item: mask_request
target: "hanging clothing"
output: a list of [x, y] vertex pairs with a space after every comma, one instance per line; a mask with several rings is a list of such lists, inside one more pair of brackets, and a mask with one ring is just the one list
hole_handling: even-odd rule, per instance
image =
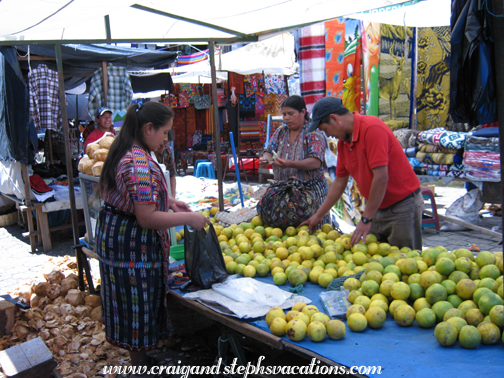
[[59, 97], [59, 85], [57, 72], [49, 69], [46, 65], [42, 64], [36, 68], [31, 70], [29, 74], [29, 87], [30, 109], [30, 114], [37, 130], [43, 129], [50, 130], [59, 130], [62, 126], [61, 111]]
[[493, 33], [493, 20], [497, 19], [488, 13], [485, 7], [492, 12], [492, 1], [484, 2], [477, 0], [454, 0], [452, 6], [451, 27], [452, 31], [451, 40], [450, 83], [450, 108], [449, 112], [455, 122], [468, 123], [473, 126], [497, 121], [497, 94], [495, 76]]
[[[107, 66], [108, 80], [107, 107], [115, 111], [126, 110], [131, 104], [133, 93], [132, 85], [127, 70], [123, 67], [115, 67], [110, 64]], [[93, 75], [91, 79], [88, 104], [88, 112], [94, 117], [97, 111], [100, 107], [105, 106], [103, 88], [103, 75], [102, 68], [99, 68]]]

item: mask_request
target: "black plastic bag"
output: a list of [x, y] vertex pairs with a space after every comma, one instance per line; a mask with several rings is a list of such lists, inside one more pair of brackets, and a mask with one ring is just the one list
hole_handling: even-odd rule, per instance
[[188, 227], [184, 226], [185, 267], [192, 284], [204, 289], [210, 288], [212, 284], [224, 281], [227, 277], [227, 272], [218, 239], [214, 229], [212, 225], [210, 225], [208, 233], [203, 229], [196, 231], [189, 231]]

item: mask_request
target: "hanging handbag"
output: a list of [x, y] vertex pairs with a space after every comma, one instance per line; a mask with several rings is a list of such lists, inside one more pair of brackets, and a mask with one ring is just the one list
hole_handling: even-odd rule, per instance
[[185, 108], [189, 107], [189, 100], [188, 96], [184, 93], [180, 93], [178, 96], [178, 107], [181, 108]]
[[[210, 107], [210, 99], [208, 95], [204, 94], [203, 87], [198, 85], [197, 90], [197, 95], [193, 96], [194, 100], [194, 104], [196, 109], [209, 109]], [[201, 89], [201, 96], [199, 93], [199, 89]]]

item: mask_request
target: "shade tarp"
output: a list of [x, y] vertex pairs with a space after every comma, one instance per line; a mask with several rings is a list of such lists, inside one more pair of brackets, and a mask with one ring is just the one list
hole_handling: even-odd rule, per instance
[[371, 10], [346, 16], [348, 18], [360, 19], [367, 21], [395, 25], [401, 25], [411, 27], [437, 27], [450, 25], [451, 9], [451, 0], [423, 0], [417, 3], [412, 2], [391, 6], [379, 9]]
[[[245, 46], [224, 54], [216, 54], [215, 59], [217, 71], [229, 71], [238, 73], [243, 75], [263, 72], [267, 74], [279, 74], [290, 75], [294, 73], [293, 66], [295, 62], [294, 47], [294, 37], [288, 33], [283, 33], [255, 43], [250, 43]], [[175, 68], [173, 72], [205, 72], [210, 73], [210, 66], [209, 59], [205, 61], [193, 64]]]
[[248, 2], [232, 0], [191, 0], [178, 2], [162, 0], [72, 0], [2, 0], [0, 4], [0, 43], [28, 41], [75, 41], [70, 43], [84, 43], [113, 41], [117, 42], [162, 41], [207, 41], [212, 38], [218, 42], [240, 40], [256, 40], [261, 36], [296, 29], [302, 26], [362, 11], [406, 2], [402, 0], [319, 0], [315, 2], [303, 0], [257, 0]]

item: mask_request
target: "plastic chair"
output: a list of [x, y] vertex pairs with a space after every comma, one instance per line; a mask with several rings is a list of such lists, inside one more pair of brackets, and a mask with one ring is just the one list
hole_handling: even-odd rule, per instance
[[422, 228], [434, 226], [436, 227], [436, 233], [439, 234], [440, 230], [438, 213], [437, 212], [437, 206], [435, 201], [433, 192], [427, 188], [421, 188], [421, 192], [424, 199], [430, 199], [431, 203], [432, 212], [432, 216], [430, 216], [423, 214], [422, 224]]
[[193, 174], [195, 177], [197, 169], [197, 168], [200, 163], [206, 162], [210, 162], [210, 160], [208, 159], [199, 159], [201, 160], [196, 160], [194, 163], [194, 169]]
[[205, 177], [211, 179], [215, 179], [215, 174], [213, 166], [214, 165], [210, 162], [200, 162], [197, 166], [194, 176], [197, 177]]

